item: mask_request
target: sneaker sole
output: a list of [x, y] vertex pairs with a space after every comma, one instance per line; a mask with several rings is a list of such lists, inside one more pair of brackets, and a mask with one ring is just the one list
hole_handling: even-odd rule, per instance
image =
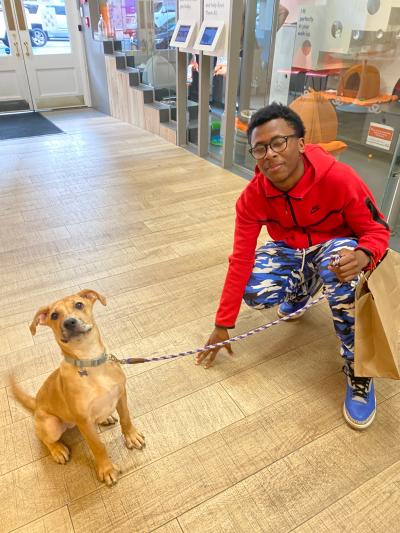
[[358, 430], [362, 430], [367, 428], [373, 423], [376, 413], [376, 408], [374, 411], [366, 421], [362, 423], [358, 423], [351, 418], [348, 414], [344, 403], [343, 406], [343, 415], [347, 423], [354, 429]]

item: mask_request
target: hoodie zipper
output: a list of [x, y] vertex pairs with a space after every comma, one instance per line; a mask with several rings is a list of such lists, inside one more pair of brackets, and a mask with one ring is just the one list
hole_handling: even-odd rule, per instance
[[299, 225], [295, 215], [293, 207], [291, 202], [290, 197], [287, 193], [285, 193], [285, 197], [288, 205], [289, 205], [290, 211], [294, 222], [307, 237], [309, 246], [312, 246], [312, 240], [310, 235], [305, 228]]

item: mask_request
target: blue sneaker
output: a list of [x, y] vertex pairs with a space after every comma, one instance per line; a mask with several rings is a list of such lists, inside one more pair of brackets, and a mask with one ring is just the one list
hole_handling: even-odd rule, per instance
[[309, 295], [302, 298], [301, 300], [285, 301], [280, 304], [277, 311], [278, 316], [281, 318], [285, 317], [297, 311], [297, 314], [287, 320], [296, 320], [302, 316], [305, 313], [306, 309], [303, 309], [309, 302], [319, 291], [323, 285], [322, 280], [319, 280], [316, 284], [312, 291]]
[[299, 312], [288, 320], [296, 320], [304, 314], [306, 310], [304, 308], [310, 300], [311, 298], [310, 296], [306, 296], [306, 297], [299, 301], [285, 301], [279, 305], [277, 312], [278, 316], [281, 318], [285, 317], [297, 311]]
[[363, 429], [369, 427], [373, 422], [376, 412], [376, 402], [373, 379], [366, 377], [356, 377], [354, 374], [353, 362], [347, 361], [347, 364], [342, 368], [347, 377], [346, 394], [343, 409], [344, 418], [349, 425], [356, 429]]

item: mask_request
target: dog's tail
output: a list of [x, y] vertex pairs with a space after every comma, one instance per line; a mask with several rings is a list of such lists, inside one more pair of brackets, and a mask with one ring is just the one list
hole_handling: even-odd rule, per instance
[[24, 407], [32, 412], [36, 409], [36, 399], [23, 391], [16, 382], [14, 376], [11, 374], [10, 379], [11, 389], [14, 396]]

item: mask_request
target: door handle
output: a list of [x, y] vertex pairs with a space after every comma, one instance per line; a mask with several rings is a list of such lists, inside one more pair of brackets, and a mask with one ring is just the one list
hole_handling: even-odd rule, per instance
[[20, 55], [21, 55], [19, 51], [18, 42], [14, 41], [13, 44], [16, 50], [16, 57], [20, 57]]
[[28, 42], [26, 41], [24, 41], [24, 45], [26, 49], [25, 55], [28, 56], [30, 55], [28, 44]]

